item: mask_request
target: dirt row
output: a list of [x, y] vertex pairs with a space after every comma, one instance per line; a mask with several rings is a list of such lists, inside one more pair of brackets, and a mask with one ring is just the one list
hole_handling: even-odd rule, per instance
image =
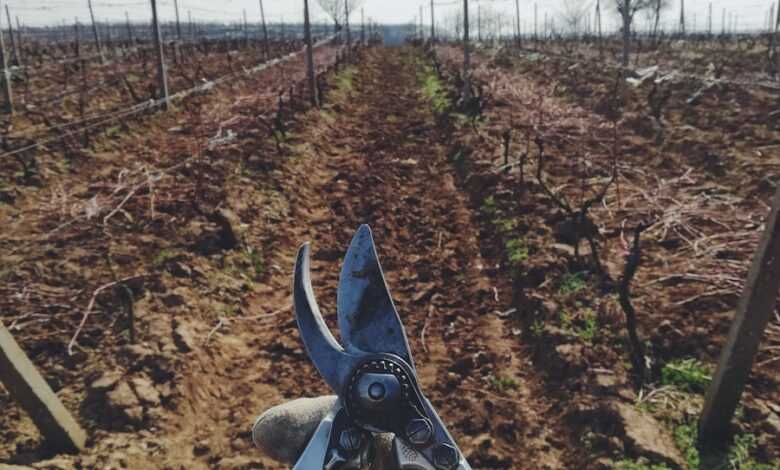
[[[479, 115], [458, 128], [452, 154], [474, 209], [479, 213], [483, 255], [500, 260], [502, 272], [512, 281], [516, 309], [513, 318], [526, 343], [535, 348], [535, 364], [550, 385], [569, 391], [568, 415], [585, 437], [579, 455], [596, 468], [612, 460], [648, 458], [653, 462], [687, 468], [699, 457], [692, 444], [703, 392], [722, 347], [776, 183], [767, 174], [778, 168], [778, 127], [771, 114], [779, 96], [765, 89], [679, 79], [657, 83], [654, 77], [635, 87], [629, 74], [605, 68], [596, 61], [573, 61], [506, 50], [479, 51], [474, 59]], [[778, 324], [775, 320], [768, 328], [734, 433], [750, 458], [776, 463], [778, 456], [777, 365]], [[650, 359], [648, 380], [639, 390], [633, 383], [634, 370], [625, 341], [625, 318], [618, 291], [638, 225], [646, 226], [641, 237], [641, 262], [629, 295], [640, 321], [639, 333]], [[658, 419], [646, 425], [663, 431], [666, 455], [631, 444], [629, 419], [636, 410]], [[456, 48], [440, 47], [436, 54], [455, 91], [460, 89], [459, 70], [463, 54]], [[584, 225], [574, 223], [562, 204], [578, 210], [589, 200], [595, 200]], [[685, 370], [683, 383], [672, 383], [680, 367]], [[507, 171], [500, 170], [506, 160], [512, 165]]]
[[[210, 406], [207, 411], [221, 413], [222, 418], [196, 412], [203, 401], [198, 381], [187, 382], [191, 351], [205, 349], [208, 335], [222, 318], [246, 315], [252, 298], [268, 292], [260, 283], [276, 268], [270, 261], [279, 232], [269, 227], [287, 221], [282, 189], [289, 179], [283, 170], [289, 154], [280, 147], [309, 105], [301, 93], [285, 98], [278, 113], [279, 91], [306, 81], [302, 55], [275, 67], [216, 88], [209, 93], [184, 101], [170, 113], [156, 114], [141, 122], [124, 122], [124, 133], [103, 135], [79, 158], [71, 159], [55, 153], [47, 155], [42, 187], [18, 192], [15, 200], [0, 207], [0, 216], [5, 222], [2, 243], [2, 320], [90, 435], [90, 452], [78, 457], [52, 457], [29, 420], [4, 391], [0, 396], [3, 410], [0, 429], [0, 461], [54, 468], [192, 468], [199, 455], [202, 467], [213, 467], [222, 459], [202, 450], [217, 422], [230, 428], [229, 409]], [[317, 63], [333, 71], [338, 47], [323, 47], [314, 55]], [[214, 443], [215, 453], [232, 442], [235, 437], [226, 432]], [[190, 411], [195, 416], [211, 416], [211, 422], [189, 420]], [[235, 431], [248, 433], [245, 422], [235, 427]], [[234, 469], [239, 464], [227, 462], [221, 467]]]

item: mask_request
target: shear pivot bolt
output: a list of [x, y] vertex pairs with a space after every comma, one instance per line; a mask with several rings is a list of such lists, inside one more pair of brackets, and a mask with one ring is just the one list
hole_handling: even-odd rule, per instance
[[414, 419], [406, 426], [406, 435], [410, 442], [416, 446], [420, 446], [425, 444], [430, 441], [433, 431], [430, 421], [426, 419]]
[[439, 444], [434, 450], [433, 455], [434, 465], [439, 470], [453, 470], [459, 463], [460, 458], [459, 453], [455, 448], [447, 444]]
[[346, 430], [341, 433], [339, 440], [339, 446], [345, 451], [349, 452], [353, 452], [358, 451], [361, 447], [363, 439], [363, 435], [362, 432], [355, 428], [351, 428]]
[[379, 401], [385, 398], [386, 392], [386, 387], [382, 384], [377, 382], [377, 383], [372, 384], [369, 388], [368, 392], [369, 396], [372, 400]]

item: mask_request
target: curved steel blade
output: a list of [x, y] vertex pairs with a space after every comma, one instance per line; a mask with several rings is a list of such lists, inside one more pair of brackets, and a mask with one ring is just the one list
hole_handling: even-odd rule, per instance
[[403, 359], [415, 370], [405, 331], [393, 302], [378, 259], [371, 231], [367, 225], [362, 225], [356, 234], [345, 257], [341, 272], [337, 297], [338, 320], [342, 341], [348, 351], [393, 354]]
[[305, 244], [299, 251], [294, 274], [293, 299], [296, 318], [301, 336], [312, 361], [329, 386], [337, 393], [341, 392], [353, 369], [357, 364], [358, 358], [345, 352], [333, 336], [322, 317], [311, 286], [309, 244]]
[[322, 470], [328, 453], [331, 440], [331, 433], [335, 418], [342, 407], [338, 402], [331, 411], [321, 422], [311, 439], [303, 453], [292, 470]]

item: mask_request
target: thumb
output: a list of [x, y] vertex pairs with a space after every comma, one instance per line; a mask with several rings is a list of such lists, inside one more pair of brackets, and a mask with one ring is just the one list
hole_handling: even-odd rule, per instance
[[252, 436], [255, 445], [267, 455], [277, 461], [293, 465], [302, 453], [319, 425], [336, 403], [338, 397], [332, 396], [328, 396], [312, 399], [308, 398], [296, 400], [269, 410], [259, 417], [253, 428]]

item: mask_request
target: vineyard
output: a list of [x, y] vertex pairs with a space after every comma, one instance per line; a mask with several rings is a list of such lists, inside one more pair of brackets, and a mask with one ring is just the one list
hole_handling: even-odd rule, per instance
[[[214, 24], [178, 30], [171, 24], [146, 29], [109, 24], [104, 42], [85, 40], [78, 27], [34, 30], [3, 53], [14, 109], [0, 116], [0, 330], [7, 330], [87, 436], [81, 452], [60, 452], [8, 383], [0, 382], [0, 469], [153, 468], [286, 469], [254, 447], [251, 426], [263, 411], [294, 399], [332, 394], [304, 348], [293, 313], [291, 282], [298, 246], [312, 241], [312, 277], [326, 322], [335, 326], [341, 260], [358, 225], [371, 225], [387, 279], [416, 360], [420, 383], [474, 469], [776, 470], [780, 464], [780, 314], [773, 308], [760, 342], [726, 440], [711, 449], [700, 444], [699, 428], [727, 341], [755, 277], [753, 261], [771, 228], [780, 168], [780, 89], [775, 34], [636, 36], [629, 65], [622, 65], [619, 36], [534, 34], [491, 37], [469, 43], [467, 7], [464, 36], [406, 27], [353, 27], [352, 37], [326, 23], [309, 31], [308, 5], [304, 25], [289, 25], [272, 37]], [[401, 46], [383, 44], [399, 34], [407, 39]], [[0, 350], [0, 379], [8, 372]]]

